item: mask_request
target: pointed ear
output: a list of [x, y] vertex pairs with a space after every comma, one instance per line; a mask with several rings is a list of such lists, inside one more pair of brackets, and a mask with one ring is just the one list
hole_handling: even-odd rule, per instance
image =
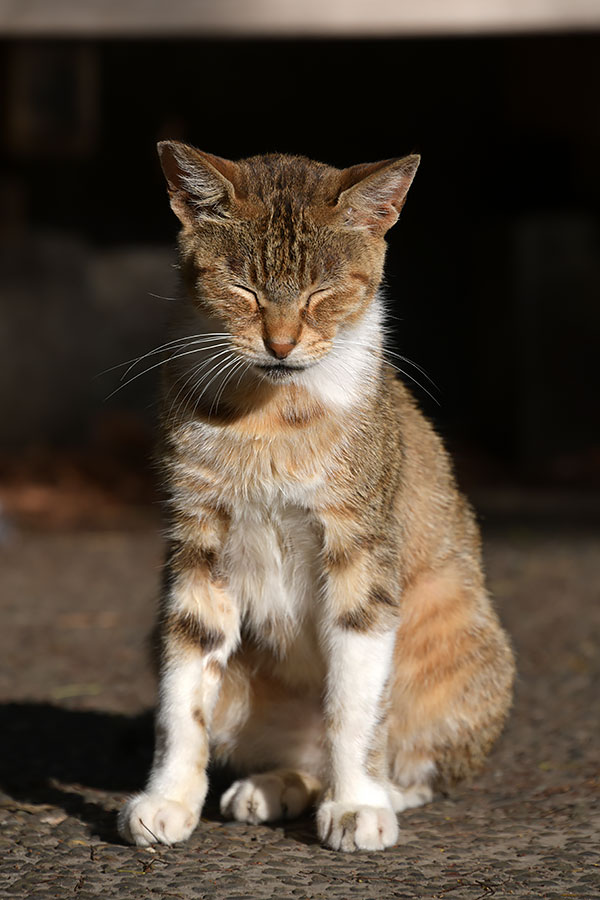
[[235, 198], [236, 165], [232, 162], [198, 150], [188, 145], [174, 141], [162, 141], [157, 144], [158, 151], [163, 172], [167, 181], [171, 207], [184, 226], [194, 225], [203, 221], [220, 220], [230, 217]]
[[344, 223], [350, 227], [365, 228], [375, 234], [382, 235], [396, 223], [420, 161], [420, 156], [413, 155], [402, 158], [387, 160], [381, 162], [354, 166], [343, 170], [341, 178], [341, 192], [338, 197], [337, 205], [344, 218]]

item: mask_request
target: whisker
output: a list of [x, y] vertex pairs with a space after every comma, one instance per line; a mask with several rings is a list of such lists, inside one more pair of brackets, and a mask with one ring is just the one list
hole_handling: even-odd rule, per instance
[[[177, 346], [170, 347], [171, 350], [182, 350], [189, 347], [196, 347], [198, 351], [202, 350], [211, 349], [218, 346], [225, 346], [229, 342], [223, 339], [209, 347], [205, 346], [205, 340], [195, 340], [183, 342]], [[121, 382], [126, 378], [130, 371], [134, 369], [136, 365], [148, 356], [153, 355], [149, 352], [137, 360], [121, 375]], [[214, 340], [214, 338], [207, 338], [206, 341]]]
[[[180, 348], [186, 345], [193, 346], [207, 342], [219, 338], [224, 339], [228, 337], [227, 333], [208, 333], [210, 334], [192, 335], [184, 336], [175, 339], [164, 344], [160, 347], [151, 350], [137, 358], [129, 361], [131, 369], [139, 362], [149, 356], [166, 349], [175, 349], [178, 344]], [[122, 377], [126, 377], [127, 373], [126, 371]]]
[[108, 373], [127, 366], [133, 365], [141, 361], [148, 356], [159, 353], [168, 349], [172, 349], [172, 345], [178, 343], [184, 345], [184, 339], [178, 339], [175, 341], [170, 341], [147, 352], [136, 358], [132, 358], [112, 366], [96, 374], [94, 377], [97, 378], [101, 377]]
[[[200, 352], [201, 349], [209, 349], [211, 348], [199, 347], [194, 348], [194, 349], [172, 355], [163, 360], [160, 361], [133, 376], [124, 383], [120, 385], [105, 398], [105, 401], [109, 399], [121, 390], [139, 378], [153, 370], [165, 364], [186, 356]], [[223, 344], [215, 345], [216, 346], [220, 346]]]
[[219, 370], [208, 382], [204, 387], [198, 397], [194, 406], [193, 415], [195, 416], [198, 406], [202, 398], [206, 391], [214, 381], [226, 368], [233, 363], [225, 361], [222, 366], [219, 364], [208, 372], [203, 378], [202, 380], [210, 375], [214, 368], [218, 368]]
[[246, 368], [241, 372], [237, 382], [236, 383], [236, 389], [239, 387], [241, 380], [243, 376], [248, 370], [248, 368], [252, 365], [252, 361], [248, 359], [247, 363]]
[[[181, 382], [185, 379], [185, 381], [179, 389], [171, 404], [167, 418], [169, 421], [172, 417], [174, 408], [179, 398], [191, 380], [196, 377], [199, 372], [207, 363], [206, 360], [192, 367], [191, 372], [185, 371], [170, 385], [165, 398], [165, 403], [170, 395]], [[179, 404], [177, 411], [177, 416], [181, 405], [183, 404]], [[214, 358], [211, 355], [209, 362]]]
[[[190, 397], [194, 395], [194, 394], [206, 379], [217, 369], [224, 363], [220, 362], [210, 368], [209, 370], [199, 377], [197, 377], [204, 365], [196, 368], [193, 374], [197, 378], [189, 392]], [[185, 402], [185, 396], [183, 397], [176, 414], [179, 415], [179, 411]], [[195, 414], [197, 406], [197, 402], [195, 403], [192, 415]], [[212, 357], [208, 362], [213, 362], [215, 357]], [[222, 351], [219, 355], [223, 355]]]
[[436, 383], [422, 367], [411, 359], [396, 352], [390, 350], [384, 347], [383, 352], [398, 358], [411, 365], [425, 377], [436, 390], [440, 390], [439, 386]]
[[[358, 341], [352, 341], [341, 337], [336, 340], [341, 344], [358, 346], [367, 351], [376, 355], [380, 352], [384, 354], [393, 356], [411, 365], [425, 377], [436, 390], [440, 391], [439, 387], [436, 383], [422, 367], [411, 359], [385, 347], [377, 348], [371, 348]], [[397, 368], [388, 360], [386, 361], [395, 368]], [[398, 371], [404, 371], [399, 368]], [[418, 384], [419, 382], [414, 382]]]
[[172, 297], [168, 297], [151, 292], [147, 292], [148, 296], [150, 296], [154, 298], [172, 302], [178, 302], [178, 298]]
[[416, 385], [422, 390], [439, 406], [441, 405], [437, 398], [425, 387], [415, 378], [411, 374], [407, 372], [403, 369], [388, 360], [386, 361], [388, 365], [400, 373], [408, 378]]
[[[98, 378], [121, 367], [134, 365], [147, 357], [173, 347], [173, 345], [178, 344], [184, 345], [188, 341], [192, 342], [212, 339], [218, 337], [229, 337], [229, 333], [208, 333], [204, 335], [193, 335], [174, 339], [148, 351], [137, 358], [133, 358], [105, 369], [93, 377]], [[128, 373], [124, 373], [124, 377]]]
[[[182, 376], [176, 381], [173, 387], [187, 374], [189, 375], [184, 384], [179, 390], [171, 406], [169, 417], [171, 416], [173, 409], [179, 397], [185, 390], [190, 381], [198, 376], [202, 369], [211, 364], [216, 359], [230, 352], [229, 348], [216, 354], [212, 354], [208, 359], [193, 368], [191, 374], [184, 372]], [[192, 393], [196, 390], [203, 380], [201, 379], [195, 383]], [[180, 410], [183, 405], [185, 398], [183, 398], [177, 409], [176, 417]], [[211, 369], [206, 375], [210, 374]]]
[[215, 408], [215, 416], [217, 412], [219, 403], [225, 387], [235, 373], [246, 361], [242, 359], [236, 361], [231, 370], [220, 386], [214, 399], [209, 412], [209, 417], [212, 415], [213, 407]]

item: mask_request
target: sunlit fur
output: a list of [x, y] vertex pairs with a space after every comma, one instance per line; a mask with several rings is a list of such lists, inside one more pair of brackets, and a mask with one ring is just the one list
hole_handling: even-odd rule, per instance
[[172, 205], [182, 224], [179, 240], [183, 295], [175, 310], [165, 365], [161, 457], [168, 495], [167, 558], [160, 613], [161, 681], [155, 759], [146, 790], [129, 801], [119, 817], [122, 835], [138, 844], [185, 840], [198, 822], [207, 787], [208, 756], [236, 767], [241, 776], [222, 797], [222, 814], [253, 823], [297, 814], [316, 803], [318, 836], [333, 849], [382, 849], [397, 841], [396, 813], [431, 800], [433, 792], [477, 771], [502, 726], [511, 700], [513, 656], [484, 587], [477, 528], [468, 504], [457, 491], [444, 447], [385, 358], [383, 303], [378, 293], [385, 252], [384, 232], [397, 220], [418, 163], [417, 156], [339, 170], [298, 157], [266, 156], [233, 163], [173, 142], [159, 145]]

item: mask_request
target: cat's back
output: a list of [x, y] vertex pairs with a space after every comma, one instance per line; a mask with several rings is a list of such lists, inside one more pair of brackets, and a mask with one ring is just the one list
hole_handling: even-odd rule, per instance
[[450, 548], [462, 558], [465, 569], [475, 571], [480, 567], [480, 534], [472, 508], [458, 487], [450, 455], [431, 421], [421, 410], [411, 390], [400, 380], [392, 375], [387, 382], [386, 399], [388, 427], [394, 435], [393, 443], [397, 449], [398, 461], [397, 467], [398, 475], [394, 501], [395, 515], [399, 530], [403, 534], [402, 549], [402, 568], [410, 582], [411, 572], [426, 567], [434, 567], [441, 564]]

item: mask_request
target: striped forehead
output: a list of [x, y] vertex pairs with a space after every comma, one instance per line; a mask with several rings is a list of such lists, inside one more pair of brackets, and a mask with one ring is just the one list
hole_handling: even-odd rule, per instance
[[298, 298], [298, 293], [318, 279], [321, 266], [318, 230], [310, 214], [310, 207], [323, 201], [331, 169], [297, 157], [268, 156], [247, 161], [249, 165], [247, 172], [249, 193], [259, 199], [264, 212], [255, 223], [254, 259], [251, 273], [273, 301], [284, 302]]
[[288, 291], [298, 292], [303, 286], [310, 282], [312, 231], [307, 225], [303, 209], [283, 196], [280, 202], [275, 201], [258, 242], [256, 263], [260, 280], [268, 292], [273, 294], [272, 300], [283, 299]]

